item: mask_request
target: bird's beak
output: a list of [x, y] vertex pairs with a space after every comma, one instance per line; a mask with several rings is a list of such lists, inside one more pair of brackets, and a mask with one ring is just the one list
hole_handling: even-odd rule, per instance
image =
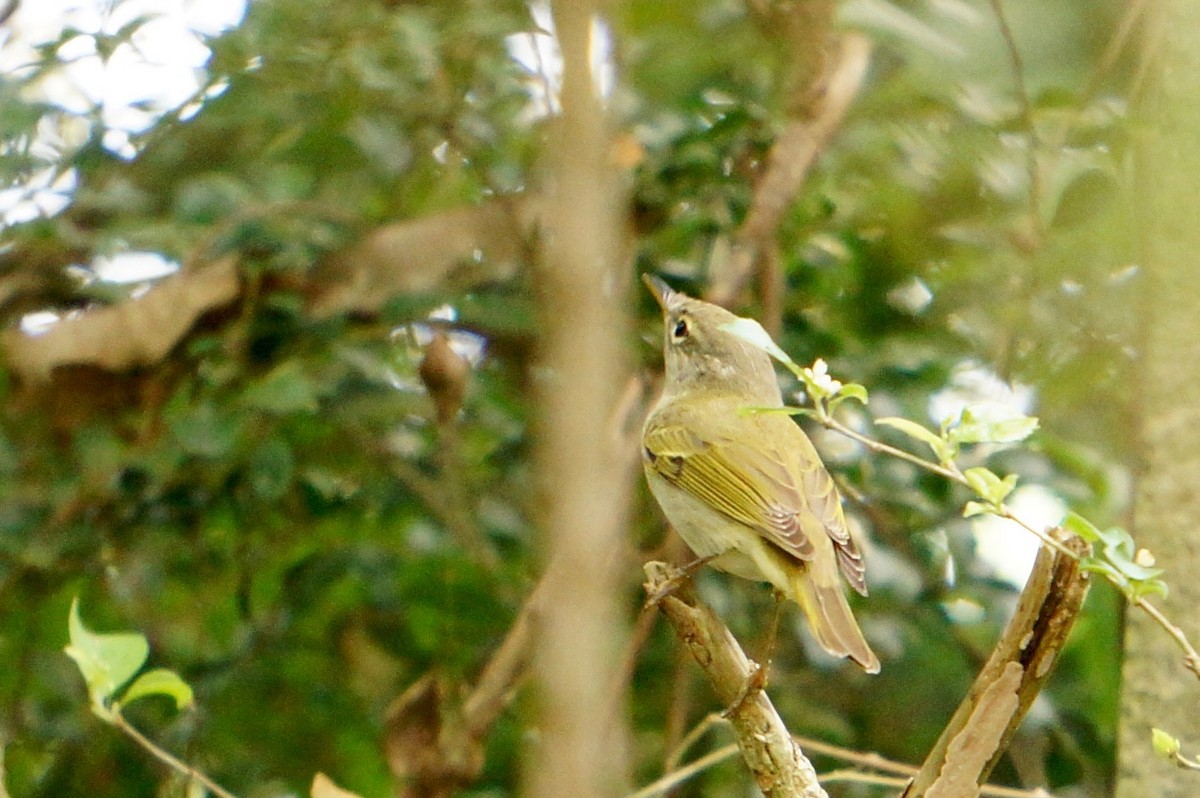
[[662, 280], [656, 276], [646, 273], [642, 273], [642, 279], [664, 312], [667, 312], [677, 294], [673, 289]]

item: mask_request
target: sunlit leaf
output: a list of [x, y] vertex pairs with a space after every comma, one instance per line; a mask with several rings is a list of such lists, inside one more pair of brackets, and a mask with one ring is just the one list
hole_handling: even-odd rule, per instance
[[1084, 540], [1091, 543], [1099, 542], [1101, 539], [1101, 533], [1089, 520], [1074, 512], [1069, 512], [1062, 522], [1062, 526], [1068, 531], [1074, 533]]
[[1019, 416], [1010, 418], [992, 419], [977, 414], [968, 409], [963, 411], [957, 423], [950, 427], [949, 434], [956, 441], [963, 443], [999, 443], [1018, 442], [1028, 437], [1038, 428], [1038, 418], [1028, 416]]
[[1018, 477], [1014, 474], [1010, 474], [1002, 478], [983, 466], [964, 470], [963, 474], [971, 488], [982, 498], [994, 506], [1001, 504], [1015, 487]]
[[896, 417], [886, 417], [875, 420], [876, 424], [893, 428], [917, 440], [928, 444], [940, 462], [948, 462], [954, 458], [954, 447], [937, 434], [923, 426], [907, 419]]
[[749, 318], [739, 317], [734, 321], [721, 325], [720, 329], [728, 332], [763, 350], [777, 360], [793, 369], [798, 368], [793, 360], [774, 341], [758, 321]]
[[175, 671], [164, 669], [154, 669], [139, 675], [120, 696], [121, 705], [127, 705], [141, 698], [152, 696], [163, 696], [171, 699], [175, 702], [176, 708], [181, 710], [193, 704], [193, 690]]
[[1152, 738], [1152, 746], [1155, 753], [1160, 756], [1169, 759], [1173, 759], [1181, 750], [1181, 744], [1179, 740], [1167, 732], [1154, 726], [1151, 730]]
[[315, 412], [318, 408], [316, 389], [311, 379], [303, 373], [301, 364], [296, 361], [288, 361], [273, 370], [245, 391], [242, 398], [245, 403], [258, 409], [277, 414], [285, 414], [299, 412]]
[[64, 650], [76, 663], [87, 685], [94, 705], [105, 706], [111, 699], [116, 691], [133, 677], [146, 661], [150, 649], [145, 636], [137, 632], [101, 634], [93, 632], [84, 625], [80, 616], [78, 597], [72, 601], [68, 622], [69, 644]]

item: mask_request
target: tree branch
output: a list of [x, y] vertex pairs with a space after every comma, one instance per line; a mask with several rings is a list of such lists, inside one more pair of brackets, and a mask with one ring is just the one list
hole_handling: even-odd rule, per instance
[[[828, 798], [812, 765], [792, 738], [769, 698], [752, 680], [759, 667], [748, 659], [732, 634], [711, 609], [700, 602], [688, 584], [683, 583], [659, 602], [659, 609], [706, 674], [720, 702], [728, 706], [727, 715], [736, 734], [741, 753], [759, 788], [767, 798]], [[648, 596], [660, 595], [676, 580], [677, 572], [660, 561], [645, 564], [647, 579], [645, 590]]]
[[1088, 574], [1079, 568], [1079, 558], [1088, 554], [1086, 542], [1057, 529], [1052, 534], [1075, 555], [1070, 557], [1043, 545], [1014, 614], [989, 659], [902, 798], [957, 798], [975, 795], [1006, 748], [1021, 721], [1051, 671], [1082, 605], [1088, 586]]
[[782, 277], [779, 273], [781, 265], [774, 251], [776, 231], [820, 152], [826, 147], [843, 120], [864, 79], [869, 65], [870, 42], [861, 34], [849, 33], [842, 36], [835, 48], [836, 55], [827, 74], [824, 70], [812, 77], [816, 84], [805, 87], [811, 97], [796, 117], [787, 123], [771, 148], [766, 171], [756, 185], [749, 211], [737, 234], [729, 273], [713, 281], [705, 299], [725, 306], [733, 302], [756, 267], [767, 271], [760, 274], [764, 307], [764, 326], [775, 335], [778, 331], [781, 308]]

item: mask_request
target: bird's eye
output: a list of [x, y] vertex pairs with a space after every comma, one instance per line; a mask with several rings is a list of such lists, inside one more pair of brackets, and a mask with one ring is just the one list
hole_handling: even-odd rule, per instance
[[686, 318], [680, 318], [674, 326], [672, 333], [673, 339], [677, 341], [681, 340], [687, 337], [690, 331], [688, 322]]

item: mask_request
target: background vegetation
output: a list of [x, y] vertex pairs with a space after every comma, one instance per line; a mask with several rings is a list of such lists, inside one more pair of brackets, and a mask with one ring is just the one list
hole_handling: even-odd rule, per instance
[[[174, 668], [196, 689], [194, 710], [146, 700], [129, 709], [130, 720], [241, 795], [300, 794], [318, 770], [363, 795], [388, 795], [398, 782], [396, 749], [416, 744], [387, 722], [389, 704], [429, 673], [453, 700], [477, 679], [543, 572], [532, 461], [539, 334], [532, 263], [542, 199], [537, 162], [554, 93], [552, 57], [530, 58], [547, 19], [518, 1], [254, 0], [236, 26], [208, 36], [201, 92], [116, 147], [101, 107], [60, 107], [47, 92], [85, 38], [103, 58], [135, 44], [150, 16], [96, 30], [64, 29], [0, 82], [0, 174], [14, 202], [42, 184], [61, 188], [62, 210], [8, 215], [0, 248], [0, 308], [6, 327], [0, 390], [0, 727], [8, 791], [15, 796], [178, 794], [158, 765], [89, 714], [83, 682], [62, 649], [73, 596], [93, 630], [136, 628], [149, 636], [152, 664]], [[1053, 496], [1104, 525], [1120, 521], [1128, 498], [1136, 314], [1142, 283], [1129, 221], [1136, 56], [1120, 2], [990, 2], [851, 0], [838, 7], [839, 29], [863, 31], [873, 44], [869, 70], [851, 108], [772, 234], [778, 293], [753, 280], [732, 293], [734, 309], [778, 323], [780, 344], [800, 363], [824, 357], [834, 374], [868, 386], [872, 412], [939, 424], [957, 403], [996, 399], [1041, 417], [1032, 446], [973, 450], [973, 461], [1020, 474], [1032, 508]], [[629, 0], [611, 7], [613, 160], [631, 198], [624, 280], [648, 270], [697, 295], [727, 284], [772, 143], [807, 109], [806, 29], [788, 29], [789, 3], [710, 1], [683, 4]], [[855, 608], [884, 665], [878, 678], [820, 657], [793, 612], [784, 611], [770, 691], [793, 732], [898, 760], [920, 762], [961, 697], [1011, 609], [1016, 589], [981, 551], [1010, 529], [981, 531], [961, 514], [965, 490], [822, 434], [817, 437], [869, 542], [870, 599]], [[1119, 595], [1097, 583], [1059, 669], [994, 778], [1067, 796], [1104, 796], [1112, 786], [1117, 723]], [[634, 632], [628, 686], [632, 782], [650, 782], [687, 729], [718, 708], [668, 630], [644, 620]], [[482, 770], [462, 795], [504, 795], [516, 790], [534, 709], [522, 691], [483, 736]], [[634, 619], [644, 559], [679, 556], [640, 481], [634, 481], [620, 601]], [[763, 643], [774, 602], [766, 589], [705, 573], [699, 587], [753, 653]], [[629, 293], [631, 396], [655, 381], [659, 319], [649, 295]], [[103, 259], [130, 252], [153, 252], [180, 266], [177, 275], [132, 283], [114, 280]], [[731, 760], [682, 788], [681, 795], [745, 795], [746, 773]], [[58, 320], [39, 338], [26, 329], [47, 310]], [[884, 794], [875, 786], [843, 785], [839, 796]], [[728, 742], [716, 729], [693, 752]]]

